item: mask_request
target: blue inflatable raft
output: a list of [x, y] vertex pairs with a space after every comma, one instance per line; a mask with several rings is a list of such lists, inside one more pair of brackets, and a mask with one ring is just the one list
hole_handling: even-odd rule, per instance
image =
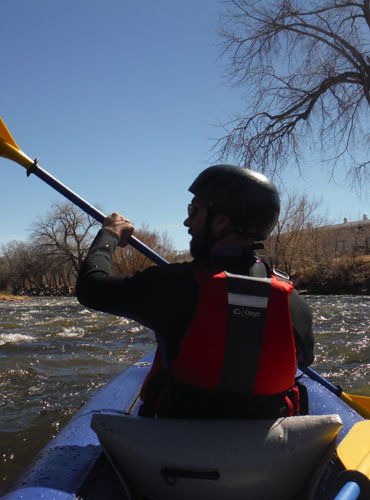
[[[5, 500], [66, 499], [175, 500], [265, 500], [334, 499], [351, 500], [369, 497], [367, 476], [355, 470], [350, 472], [338, 457], [338, 448], [364, 421], [368, 432], [368, 421], [319, 381], [303, 373], [300, 380], [307, 388], [309, 403], [309, 416], [281, 418], [275, 421], [222, 420], [188, 420], [154, 419], [137, 416], [140, 387], [151, 365], [153, 357], [149, 356], [122, 373], [97, 393], [71, 420], [40, 454], [16, 485], [5, 496]], [[365, 445], [365, 454], [370, 451], [370, 436]], [[363, 441], [364, 429], [360, 429], [358, 440]]]

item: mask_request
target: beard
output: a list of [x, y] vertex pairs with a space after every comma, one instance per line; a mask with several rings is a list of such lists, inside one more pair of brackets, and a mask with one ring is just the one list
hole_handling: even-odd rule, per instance
[[191, 240], [190, 243], [190, 252], [191, 256], [195, 259], [203, 258], [209, 256], [210, 252], [210, 245], [208, 241], [206, 240], [208, 240], [202, 232], [201, 234], [193, 235]]

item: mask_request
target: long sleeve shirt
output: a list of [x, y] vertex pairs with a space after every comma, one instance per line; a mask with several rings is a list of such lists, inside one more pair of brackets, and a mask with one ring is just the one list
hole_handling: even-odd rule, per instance
[[[77, 298], [84, 305], [93, 309], [134, 319], [155, 331], [159, 336], [164, 344], [169, 362], [175, 359], [178, 353], [181, 340], [192, 319], [198, 299], [198, 287], [195, 275], [196, 269], [207, 269], [245, 275], [254, 275], [267, 276], [266, 266], [258, 260], [250, 249], [235, 255], [213, 255], [204, 259], [151, 267], [130, 277], [112, 276], [113, 253], [119, 239], [109, 230], [103, 228], [97, 235], [81, 268], [76, 286]], [[308, 303], [294, 290], [290, 299], [290, 307], [297, 352], [298, 365], [302, 368], [312, 363], [314, 358], [314, 339], [312, 329], [312, 316]]]

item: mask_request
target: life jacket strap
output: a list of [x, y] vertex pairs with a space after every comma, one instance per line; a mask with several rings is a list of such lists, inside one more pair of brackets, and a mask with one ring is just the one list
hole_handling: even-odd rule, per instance
[[228, 332], [225, 349], [224, 363], [219, 386], [220, 390], [238, 392], [252, 395], [262, 347], [264, 327], [266, 320], [267, 308], [271, 285], [271, 279], [265, 278], [253, 278], [226, 273], [228, 298]]

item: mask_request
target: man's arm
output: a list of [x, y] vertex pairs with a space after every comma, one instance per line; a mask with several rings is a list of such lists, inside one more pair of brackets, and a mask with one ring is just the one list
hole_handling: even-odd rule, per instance
[[131, 318], [160, 333], [167, 338], [169, 342], [173, 342], [182, 335], [193, 314], [197, 299], [197, 286], [191, 264], [187, 263], [170, 264], [162, 266], [153, 266], [130, 277], [112, 276], [111, 272], [113, 253], [119, 239], [113, 232], [103, 228], [97, 235], [80, 270], [76, 286], [76, 292], [78, 300], [87, 307], [101, 311]]
[[314, 357], [314, 336], [312, 328], [312, 313], [310, 308], [306, 301], [300, 296], [296, 290], [294, 290], [290, 299], [290, 307], [297, 352], [297, 356], [298, 366], [303, 369], [313, 363]]
[[112, 263], [114, 251], [119, 241], [118, 236], [111, 231], [103, 228], [97, 234], [91, 246], [87, 256], [80, 270], [76, 285], [76, 294], [80, 303], [90, 308], [109, 313], [128, 316], [138, 315], [141, 309], [145, 304], [145, 293], [143, 293], [143, 285], [148, 291], [148, 283], [142, 283], [141, 274], [131, 278], [126, 278], [119, 276], [112, 276]]

